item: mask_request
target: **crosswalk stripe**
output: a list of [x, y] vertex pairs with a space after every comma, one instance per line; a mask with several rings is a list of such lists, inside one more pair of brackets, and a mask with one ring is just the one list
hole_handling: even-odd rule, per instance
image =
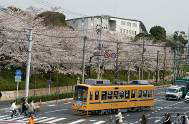
[[28, 118], [21, 119], [24, 121], [28, 120], [30, 118], [26, 117]]
[[9, 115], [2, 115], [1, 114], [0, 119], [6, 117], [11, 116]]
[[0, 119], [1, 120], [6, 120], [12, 118], [9, 116], [5, 117]]
[[[36, 121], [48, 118], [46, 117], [41, 117], [33, 119]], [[28, 122], [29, 118], [26, 118], [21, 121]]]
[[40, 117], [33, 120], [37, 121], [42, 119], [46, 119], [48, 117]]
[[104, 121], [100, 121], [93, 123], [94, 124], [101, 124], [106, 122]]
[[162, 120], [155, 120], [154, 124], [155, 123], [157, 123], [161, 121]]
[[21, 117], [14, 117], [14, 118], [9, 120], [9, 121], [16, 120], [24, 118], [24, 116], [19, 116]]
[[75, 124], [85, 121], [85, 119], [81, 119], [70, 123], [67, 124]]
[[66, 119], [67, 118], [60, 118], [53, 120], [46, 123], [52, 123]]
[[50, 117], [52, 118], [48, 118], [43, 120], [38, 121], [37, 123], [48, 121], [56, 118], [57, 117]]

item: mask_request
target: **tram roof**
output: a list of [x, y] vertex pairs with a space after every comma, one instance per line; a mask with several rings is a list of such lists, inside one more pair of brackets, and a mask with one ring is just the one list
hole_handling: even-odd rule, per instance
[[93, 85], [87, 84], [79, 84], [79, 86], [92, 87], [127, 87], [125, 86], [130, 87], [134, 87], [132, 86], [138, 87], [142, 87], [140, 86], [146, 87], [150, 87], [155, 85], [130, 85], [132, 84], [122, 85], [110, 84], [106, 85], [104, 84], [96, 85], [98, 84]]

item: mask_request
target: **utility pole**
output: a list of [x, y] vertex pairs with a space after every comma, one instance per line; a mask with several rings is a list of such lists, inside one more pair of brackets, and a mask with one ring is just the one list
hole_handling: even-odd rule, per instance
[[159, 82], [159, 51], [157, 51], [157, 58], [156, 62], [157, 60], [156, 69], [156, 83]]
[[166, 65], [166, 47], [164, 47], [164, 60], [163, 64], [164, 62], [163, 66], [164, 64], [163, 77], [163, 83], [165, 83], [165, 77]]
[[141, 63], [142, 67], [141, 70], [142, 68], [141, 72], [142, 70], [142, 79], [143, 81], [144, 72], [144, 68], [143, 70], [144, 64], [144, 36], [143, 38], [143, 42], [142, 55], [142, 59]]
[[119, 43], [117, 43], [116, 53], [117, 51], [116, 56], [116, 64], [115, 75], [115, 79], [118, 79], [118, 75], [119, 69], [118, 65], [119, 57]]
[[176, 49], [175, 47], [173, 53], [174, 51], [174, 58], [173, 65], [174, 63], [173, 68], [173, 84], [175, 84], [176, 74]]
[[82, 65], [82, 83], [84, 83], [85, 77], [84, 78], [85, 74], [85, 46], [87, 37], [85, 35], [83, 38], [84, 42], [83, 47], [83, 52]]
[[97, 28], [97, 34], [99, 35], [98, 42], [98, 53], [99, 51], [98, 60], [98, 66], [97, 79], [101, 79], [100, 78], [101, 69], [100, 71], [101, 63], [101, 51], [102, 47], [101, 40], [102, 26], [102, 15], [100, 18], [100, 26], [101, 27]]
[[26, 73], [26, 77], [25, 92], [26, 98], [28, 98], [29, 90], [29, 85], [30, 71], [31, 60], [31, 56], [32, 42], [32, 28], [29, 28], [28, 31], [29, 31], [28, 40], [28, 47], [29, 45], [28, 52], [27, 67]]

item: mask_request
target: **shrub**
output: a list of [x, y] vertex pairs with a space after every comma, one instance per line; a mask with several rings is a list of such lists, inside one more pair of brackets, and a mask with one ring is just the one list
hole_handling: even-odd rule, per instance
[[[33, 99], [34, 101], [35, 102], [41, 102], [39, 101], [44, 102], [54, 100], [63, 99], [68, 98], [72, 98], [73, 97], [73, 93], [65, 93], [63, 94], [56, 94], [41, 96], [34, 96], [28, 97], [28, 102], [30, 103]], [[17, 99], [17, 103], [20, 104], [22, 102], [22, 98], [18, 98], [20, 99]]]

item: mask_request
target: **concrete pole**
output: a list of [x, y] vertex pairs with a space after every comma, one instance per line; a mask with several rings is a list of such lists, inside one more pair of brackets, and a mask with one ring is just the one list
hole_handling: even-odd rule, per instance
[[97, 33], [101, 33], [97, 35], [99, 35], [98, 44], [99, 55], [98, 56], [98, 66], [97, 79], [98, 79], [102, 78], [100, 77], [101, 69], [100, 70], [101, 64], [101, 54], [102, 46], [101, 42], [102, 28], [102, 15], [100, 18], [101, 25], [100, 23], [100, 28], [96, 30], [100, 31]]
[[157, 51], [157, 58], [156, 63], [157, 61], [156, 68], [156, 83], [159, 82], [159, 51]]
[[82, 83], [84, 83], [85, 77], [84, 78], [85, 74], [85, 46], [87, 37], [85, 35], [83, 39], [84, 40], [83, 49], [83, 53], [82, 66]]
[[27, 63], [26, 78], [25, 91], [25, 95], [27, 99], [29, 92], [29, 83], [30, 71], [31, 57], [32, 42], [32, 28], [31, 28], [27, 30], [29, 31], [28, 41], [28, 47], [29, 45], [28, 52], [28, 58]]
[[118, 59], [119, 55], [119, 43], [117, 43], [116, 53], [117, 51], [116, 55], [117, 53], [116, 58], [116, 64], [115, 75], [115, 79], [118, 79], [119, 71], [119, 66], [118, 68], [119, 64], [118, 66], [119, 57]]
[[143, 36], [143, 40], [142, 51], [142, 60], [141, 62], [142, 68], [141, 67], [142, 75], [141, 76], [143, 77], [141, 77], [143, 81], [144, 75], [144, 38]]
[[138, 76], [139, 79], [137, 80], [140, 80], [141, 74], [141, 70], [139, 66], [139, 78]]

